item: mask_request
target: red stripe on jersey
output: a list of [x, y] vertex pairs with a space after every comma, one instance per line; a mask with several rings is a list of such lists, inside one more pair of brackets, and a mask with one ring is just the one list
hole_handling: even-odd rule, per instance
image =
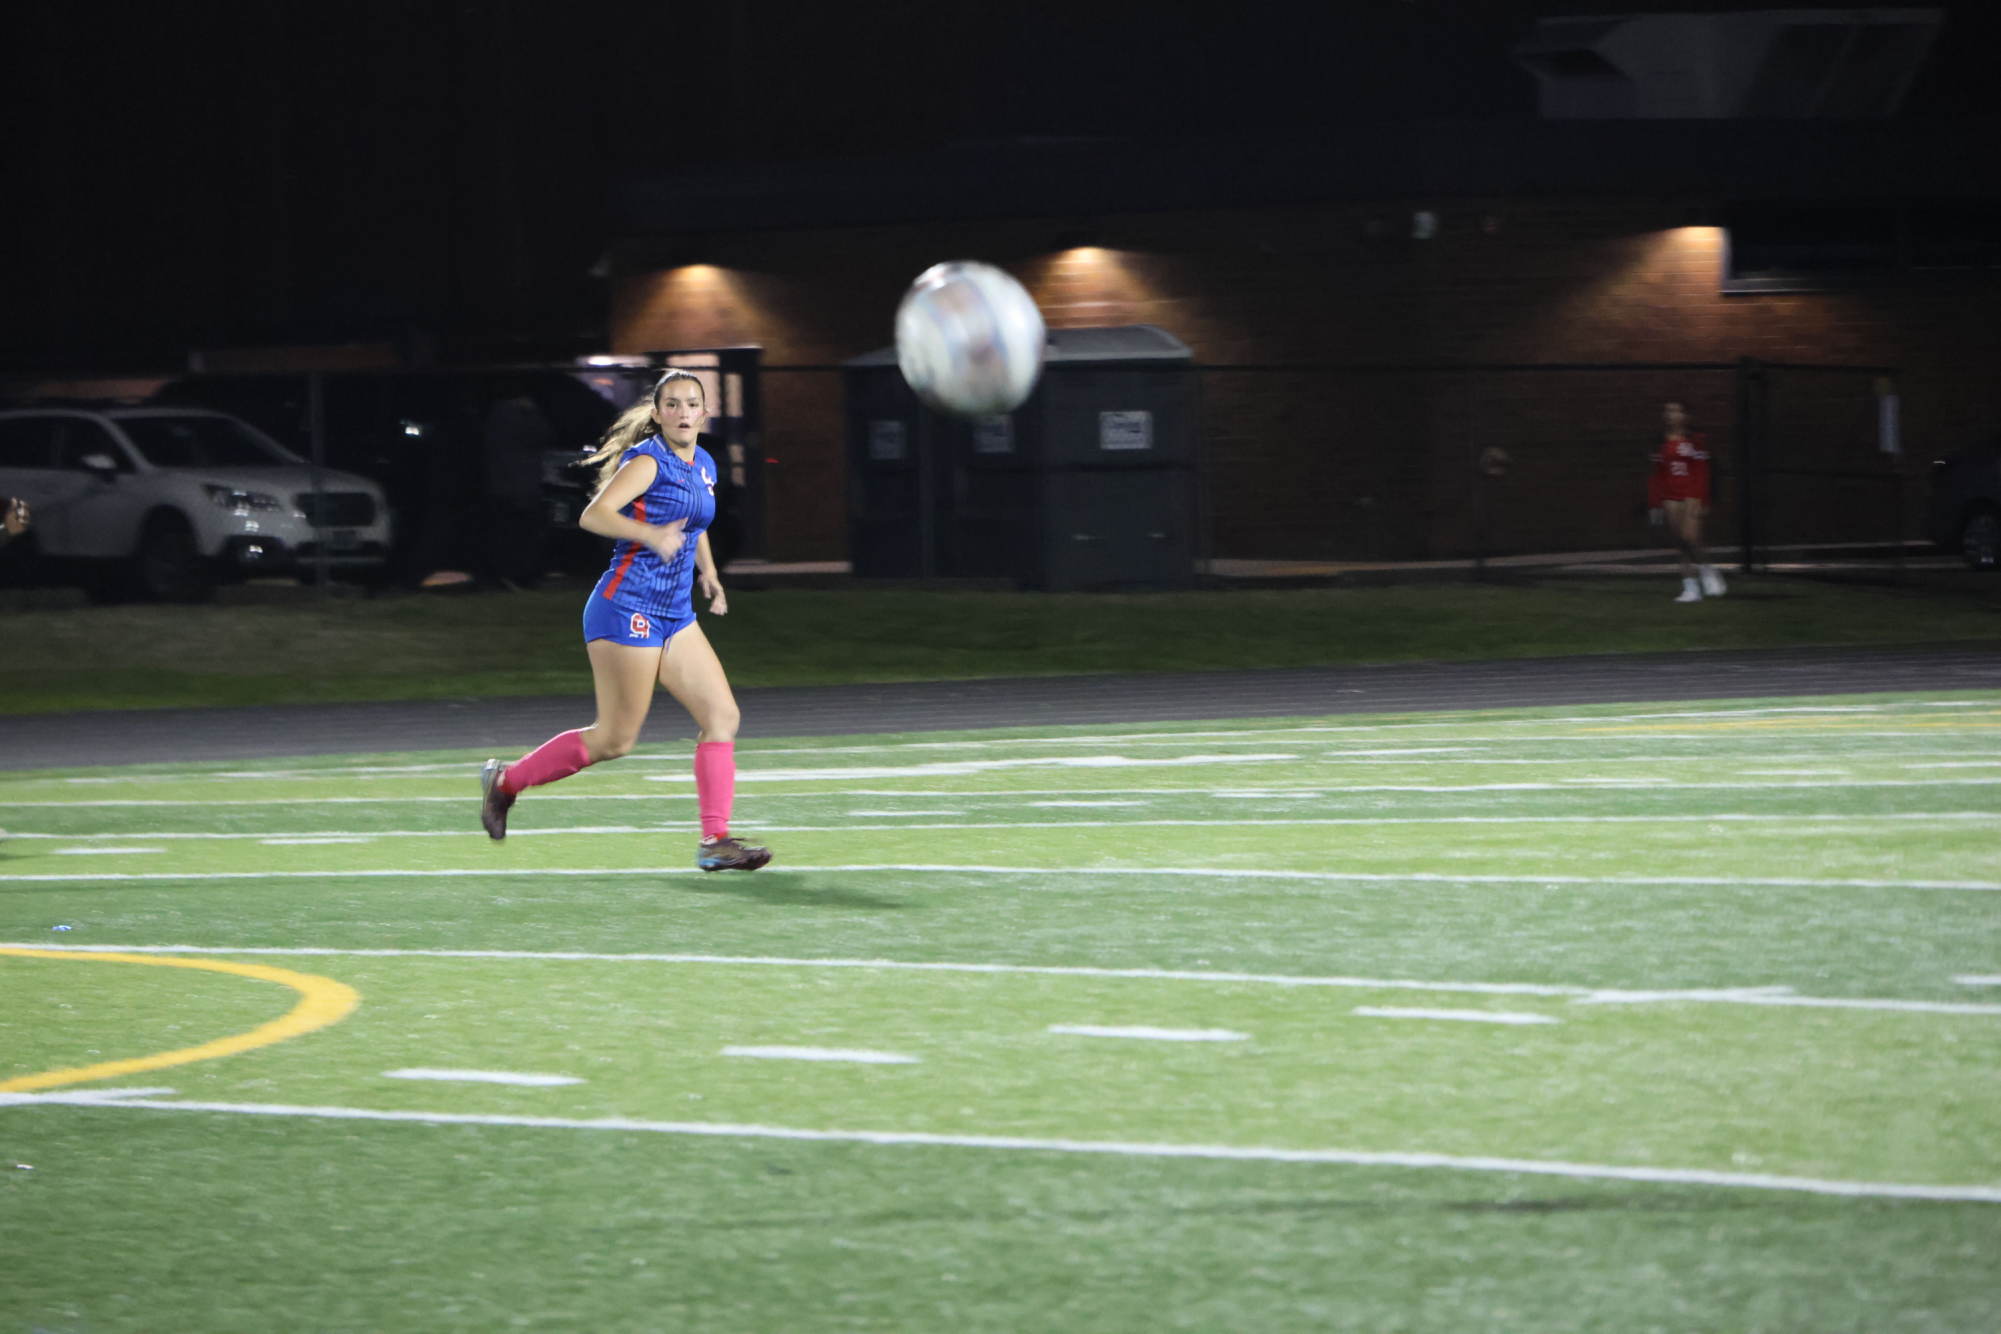
[[[610, 599], [614, 596], [633, 562], [640, 547], [640, 543], [634, 542], [628, 549], [605, 588], [603, 596]], [[646, 518], [643, 498], [634, 499], [633, 506], [635, 519], [643, 523]]]

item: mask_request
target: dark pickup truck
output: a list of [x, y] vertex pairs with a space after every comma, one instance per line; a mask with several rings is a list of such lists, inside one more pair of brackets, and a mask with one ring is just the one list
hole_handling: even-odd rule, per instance
[[1970, 568], [1992, 572], [2001, 558], [2001, 437], [1987, 443], [1958, 451], [1933, 463], [1928, 523], [1929, 538], [1943, 550], [1960, 553]]

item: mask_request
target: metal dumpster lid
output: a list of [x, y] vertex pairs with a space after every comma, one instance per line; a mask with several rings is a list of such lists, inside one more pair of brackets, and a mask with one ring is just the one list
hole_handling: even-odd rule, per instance
[[[1107, 327], [1050, 329], [1046, 363], [1118, 362], [1192, 359], [1192, 350], [1175, 335], [1156, 325], [1141, 324]], [[893, 345], [843, 361], [843, 367], [860, 368], [896, 365], [897, 359]]]

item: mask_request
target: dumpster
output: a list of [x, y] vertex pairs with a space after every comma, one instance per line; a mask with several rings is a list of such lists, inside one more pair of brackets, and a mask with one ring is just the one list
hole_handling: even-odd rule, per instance
[[1008, 577], [1022, 587], [1056, 590], [1188, 586], [1193, 580], [1198, 396], [1190, 350], [1178, 338], [1154, 325], [1052, 330], [1044, 374], [1034, 394], [1011, 415], [963, 419], [924, 408], [902, 380], [892, 348], [844, 362], [850, 470], [850, 550], [856, 575], [877, 578]]

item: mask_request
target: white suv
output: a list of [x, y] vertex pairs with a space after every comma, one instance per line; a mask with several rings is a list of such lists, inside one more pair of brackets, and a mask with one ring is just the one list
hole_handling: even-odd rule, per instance
[[46, 409], [0, 412], [0, 492], [29, 502], [39, 553], [85, 572], [93, 592], [130, 591], [168, 601], [198, 601], [216, 580], [265, 572], [294, 573], [312, 568], [324, 543], [330, 567], [368, 572], [382, 568], [390, 548], [390, 516], [379, 486], [361, 477], [322, 469], [317, 503], [311, 466], [245, 422], [219, 412], [131, 407], [104, 411]]

